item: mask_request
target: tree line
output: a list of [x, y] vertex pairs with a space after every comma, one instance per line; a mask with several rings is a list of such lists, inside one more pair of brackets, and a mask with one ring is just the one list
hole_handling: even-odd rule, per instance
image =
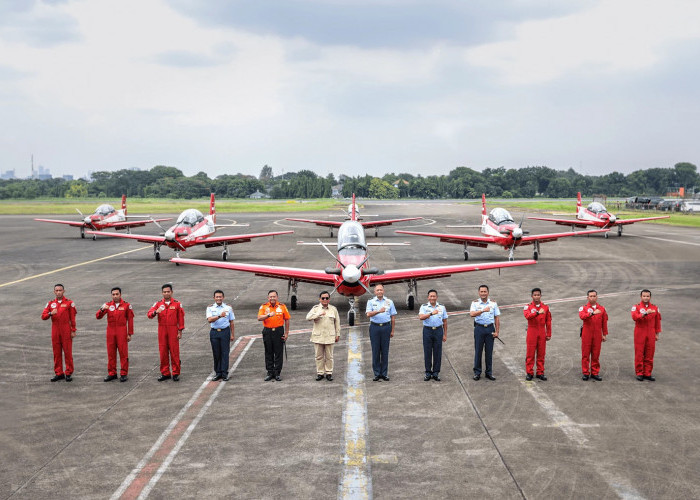
[[32, 199], [41, 197], [114, 198], [125, 194], [131, 197], [191, 199], [206, 197], [213, 191], [221, 198], [246, 198], [258, 190], [274, 198], [327, 198], [332, 196], [334, 186], [342, 183], [342, 196], [349, 197], [354, 193], [361, 197], [391, 199], [408, 197], [429, 199], [444, 198], [478, 198], [484, 192], [487, 196], [509, 198], [530, 198], [538, 196], [553, 198], [571, 198], [579, 191], [585, 196], [596, 194], [618, 197], [638, 195], [663, 195], [682, 187], [688, 192], [700, 192], [700, 177], [694, 164], [683, 162], [668, 168], [654, 168], [635, 171], [627, 175], [617, 172], [596, 176], [579, 174], [571, 168], [565, 171], [555, 170], [545, 166], [533, 166], [519, 169], [487, 168], [480, 172], [467, 167], [457, 167], [445, 175], [420, 176], [407, 173], [393, 173], [378, 177], [370, 175], [354, 176], [339, 175], [337, 179], [333, 173], [323, 177], [307, 169], [275, 176], [271, 167], [265, 164], [258, 177], [240, 174], [226, 174], [211, 178], [203, 171], [188, 177], [178, 168], [167, 166], [156, 166], [147, 171], [125, 169], [112, 172], [102, 171], [93, 173], [90, 181], [54, 179], [43, 180], [29, 179], [0, 180], [0, 199]]

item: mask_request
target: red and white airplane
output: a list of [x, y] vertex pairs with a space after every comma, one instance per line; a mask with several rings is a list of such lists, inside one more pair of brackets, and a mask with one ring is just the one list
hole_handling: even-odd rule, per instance
[[[422, 219], [422, 217], [414, 217], [412, 218], [405, 218], [386, 220], [369, 221], [361, 222], [359, 223], [365, 228], [374, 228], [376, 238], [378, 235], [378, 227], [387, 226], [396, 223]], [[286, 218], [286, 220], [315, 224], [319, 226], [330, 227], [330, 236], [333, 237], [334, 228], [339, 228], [343, 223], [339, 221], [315, 220], [292, 218]], [[361, 221], [360, 212], [355, 200], [355, 194], [353, 193], [351, 204], [348, 206], [346, 220], [352, 220]], [[374, 215], [365, 215], [365, 217], [374, 217]], [[353, 219], [353, 213], [355, 214]]]
[[[233, 227], [239, 224], [220, 225], [216, 224], [215, 196], [212, 192], [210, 199], [210, 211], [208, 216], [204, 216], [198, 209], [188, 209], [182, 212], [174, 225], [159, 236], [129, 234], [101, 233], [106, 236], [131, 239], [141, 242], [153, 243], [155, 260], [160, 260], [160, 249], [163, 244], [174, 250], [178, 258], [180, 251], [186, 251], [187, 248], [197, 245], [203, 245], [207, 248], [218, 246], [223, 246], [222, 259], [226, 261], [228, 254], [228, 245], [233, 244], [249, 242], [254, 238], [294, 233], [291, 231], [285, 231], [224, 236], [213, 236], [217, 227]], [[97, 234], [88, 230], [87, 234]]]
[[[106, 204], [99, 205], [94, 213], [86, 216], [76, 208], [76, 210], [84, 220], [80, 221], [71, 221], [47, 219], [33, 219], [37, 221], [64, 224], [80, 228], [80, 236], [85, 239], [85, 230], [90, 229], [94, 231], [101, 231], [108, 228], [113, 228], [117, 230], [126, 229], [128, 233], [132, 227], [142, 227], [151, 222], [159, 222], [171, 220], [170, 218], [157, 219], [153, 219], [148, 216], [128, 216], [127, 212], [126, 195], [122, 195], [122, 206], [120, 210], [116, 210], [113, 206]], [[142, 220], [127, 221], [127, 218], [142, 219]], [[93, 234], [93, 241], [96, 237]]]
[[356, 298], [370, 291], [369, 287], [376, 284], [408, 283], [407, 307], [414, 310], [418, 280], [445, 278], [457, 273], [536, 264], [534, 260], [480, 264], [416, 268], [381, 271], [374, 267], [369, 267], [368, 245], [365, 239], [364, 229], [352, 213], [352, 220], [343, 222], [338, 231], [336, 256], [324, 244], [324, 247], [337, 260], [335, 266], [322, 270], [237, 263], [178, 258], [170, 259], [179, 264], [186, 264], [234, 270], [288, 281], [288, 289], [292, 291], [290, 304], [292, 309], [297, 309], [297, 283], [304, 282], [330, 287], [342, 295], [348, 297], [350, 308], [348, 312], [348, 324], [353, 327], [357, 311], [355, 304]]
[[464, 259], [469, 260], [468, 246], [485, 248], [490, 244], [500, 245], [509, 251], [509, 260], [513, 260], [514, 249], [519, 246], [532, 244], [534, 248], [533, 253], [533, 259], [538, 260], [540, 249], [540, 243], [555, 241], [560, 238], [603, 232], [607, 232], [607, 229], [600, 229], [584, 231], [531, 235], [526, 235], [519, 224], [515, 223], [510, 213], [505, 208], [495, 208], [487, 215], [485, 195], [482, 193], [482, 226], [461, 226], [465, 227], [481, 227], [482, 236], [417, 232], [396, 230], [395, 233], [417, 235], [438, 238], [444, 242], [464, 245]]
[[[661, 216], [630, 219], [619, 219], [614, 215], [608, 212], [603, 204], [596, 202], [592, 202], [585, 209], [582, 205], [581, 193], [578, 191], [577, 200], [577, 212], [575, 220], [567, 219], [560, 219], [536, 217], [529, 217], [529, 219], [555, 222], [556, 224], [574, 227], [583, 227], [594, 226], [602, 228], [609, 228], [617, 226], [618, 231], [618, 236], [622, 236], [623, 225], [634, 224], [632, 223], [669, 218], [670, 216]], [[605, 239], [609, 235], [605, 232]]]

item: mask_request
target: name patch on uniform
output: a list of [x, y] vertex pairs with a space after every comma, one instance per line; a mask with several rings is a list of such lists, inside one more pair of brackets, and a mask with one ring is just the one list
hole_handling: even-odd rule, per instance
[[113, 305], [109, 307], [109, 311], [115, 311], [115, 306]]
[[56, 303], [52, 303], [51, 306], [51, 308], [56, 308], [57, 306], [57, 304]]
[[631, 310], [632, 312], [636, 311], [636, 306], [632, 306]]

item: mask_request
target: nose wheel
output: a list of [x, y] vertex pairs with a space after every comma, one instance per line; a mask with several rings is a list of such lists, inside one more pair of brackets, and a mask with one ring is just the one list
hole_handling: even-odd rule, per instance
[[81, 227], [80, 230], [80, 234], [81, 238], [85, 239], [85, 227]]
[[349, 300], [350, 309], [349, 309], [347, 317], [349, 326], [354, 326], [355, 324], [356, 310], [355, 305], [355, 301], [354, 297], [350, 297]]
[[[621, 225], [619, 225], [618, 228], [618, 237], [621, 237], [622, 235], [623, 226]], [[607, 232], [606, 235], [607, 237]]]
[[417, 294], [417, 284], [415, 280], [410, 280], [408, 283], [408, 292], [406, 302], [407, 306], [409, 310], [415, 310], [415, 294]]
[[290, 306], [292, 310], [296, 310], [298, 301], [297, 300], [297, 289], [298, 283], [294, 280], [289, 280], [288, 285], [288, 296], [291, 292], [290, 302]]

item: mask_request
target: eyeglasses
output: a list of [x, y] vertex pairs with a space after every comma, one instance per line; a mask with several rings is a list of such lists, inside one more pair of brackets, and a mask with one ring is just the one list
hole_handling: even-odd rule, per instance
[[329, 297], [321, 297], [321, 300], [328, 300], [331, 298]]

